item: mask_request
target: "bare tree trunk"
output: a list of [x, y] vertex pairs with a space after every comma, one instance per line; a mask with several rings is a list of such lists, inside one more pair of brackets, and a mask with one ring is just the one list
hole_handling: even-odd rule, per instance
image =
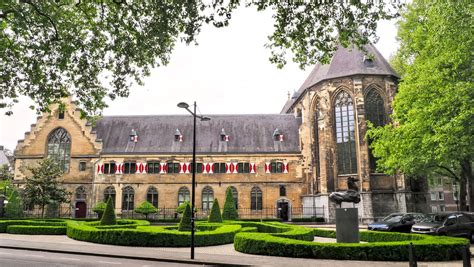
[[472, 163], [470, 159], [471, 158], [466, 158], [461, 161], [461, 175], [460, 173], [461, 178], [467, 181], [469, 185], [469, 210], [472, 211], [474, 210], [474, 176], [472, 168]]
[[459, 203], [459, 207], [461, 211], [467, 211], [467, 200], [466, 202], [467, 194], [467, 182], [466, 178], [461, 175], [459, 182], [459, 197], [458, 201]]

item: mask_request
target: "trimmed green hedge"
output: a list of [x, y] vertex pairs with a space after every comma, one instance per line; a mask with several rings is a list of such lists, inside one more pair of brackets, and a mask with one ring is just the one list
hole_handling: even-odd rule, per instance
[[31, 226], [61, 226], [65, 227], [66, 225], [66, 221], [64, 220], [47, 220], [41, 219], [43, 220], [0, 220], [0, 233], [4, 233], [8, 231], [7, 230], [8, 226], [18, 226], [22, 225]]
[[8, 225], [7, 228], [6, 232], [10, 234], [16, 234], [37, 235], [65, 235], [67, 230], [67, 226], [50, 226], [40, 225], [42, 226], [36, 225]]
[[[369, 243], [359, 243], [355, 244], [349, 243], [322, 243], [297, 240], [291, 235], [287, 235], [285, 239], [281, 234], [255, 233], [246, 233], [244, 232], [237, 234], [234, 240], [234, 247], [237, 251], [252, 254], [293, 257], [300, 257], [324, 259], [349, 260], [401, 261], [408, 261], [408, 249], [409, 243], [412, 242], [416, 252], [417, 259], [421, 261], [437, 261], [458, 260], [462, 259], [462, 248], [470, 243], [468, 240], [460, 238], [445, 237], [422, 235], [368, 231], [360, 231], [360, 237], [361, 241], [365, 241]], [[335, 237], [335, 231], [330, 230], [314, 229], [313, 232], [315, 236], [330, 237]], [[297, 238], [303, 236], [296, 233]]]
[[[176, 230], [176, 227], [142, 226], [137, 226], [136, 229], [100, 229], [87, 224], [71, 220], [68, 224], [67, 233], [68, 237], [78, 240], [104, 244], [135, 246], [164, 247], [183, 247], [190, 246], [191, 237], [191, 233]], [[197, 226], [198, 230], [195, 235], [195, 246], [206, 246], [232, 243], [234, 239], [235, 234], [241, 230], [241, 225], [223, 225], [221, 226], [201, 224]], [[214, 229], [208, 231], [207, 229]]]

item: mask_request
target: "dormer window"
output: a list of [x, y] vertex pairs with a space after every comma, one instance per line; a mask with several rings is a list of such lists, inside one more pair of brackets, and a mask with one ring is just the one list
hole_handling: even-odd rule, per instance
[[273, 134], [274, 141], [281, 141], [279, 142], [283, 141], [283, 134], [281, 132], [278, 128], [276, 128]]
[[227, 142], [229, 141], [229, 136], [225, 134], [227, 133], [225, 131], [223, 127], [220, 133], [220, 141]]
[[133, 142], [138, 142], [138, 135], [136, 130], [134, 129], [132, 129], [130, 135], [130, 141]]
[[64, 119], [65, 114], [64, 110], [60, 110], [58, 114], [58, 119]]
[[183, 142], [183, 136], [180, 131], [179, 129], [176, 129], [174, 136], [174, 141], [177, 142]]
[[364, 56], [363, 61], [364, 65], [369, 68], [373, 68], [374, 66], [374, 62], [373, 58], [369, 55], [365, 55], [367, 56]]

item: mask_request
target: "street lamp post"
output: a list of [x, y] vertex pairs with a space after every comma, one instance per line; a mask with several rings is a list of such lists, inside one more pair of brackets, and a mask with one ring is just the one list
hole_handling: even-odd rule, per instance
[[192, 195], [191, 208], [192, 212], [191, 223], [191, 259], [194, 259], [195, 241], [195, 188], [196, 184], [195, 180], [196, 168], [196, 118], [198, 118], [202, 121], [207, 121], [211, 119], [207, 117], [196, 115], [196, 101], [194, 101], [194, 111], [190, 111], [188, 103], [182, 102], [178, 103], [178, 107], [186, 109], [193, 117], [193, 139], [192, 162]]

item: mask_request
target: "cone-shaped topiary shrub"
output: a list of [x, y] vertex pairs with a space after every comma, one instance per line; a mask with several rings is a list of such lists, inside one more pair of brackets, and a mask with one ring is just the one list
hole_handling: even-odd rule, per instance
[[137, 213], [144, 214], [146, 218], [147, 219], [148, 219], [148, 215], [151, 214], [155, 213], [159, 210], [153, 206], [153, 204], [147, 201], [144, 201], [136, 208], [133, 210]]
[[208, 219], [208, 222], [217, 223], [222, 223], [222, 218], [219, 204], [217, 199], [214, 199], [213, 206], [212, 204], [211, 212]]
[[100, 225], [115, 225], [116, 223], [116, 218], [114, 209], [113, 205], [112, 200], [110, 197], [107, 201], [107, 203], [106, 208], [100, 221]]
[[189, 202], [188, 205], [186, 205], [183, 215], [179, 224], [178, 230], [181, 231], [192, 231], [191, 218], [192, 217], [191, 208], [189, 204]]
[[226, 189], [226, 198], [223, 211], [222, 218], [222, 219], [227, 220], [234, 220], [238, 219], [239, 216], [238, 215], [237, 208], [236, 210], [234, 199], [232, 195], [232, 191], [230, 187]]

